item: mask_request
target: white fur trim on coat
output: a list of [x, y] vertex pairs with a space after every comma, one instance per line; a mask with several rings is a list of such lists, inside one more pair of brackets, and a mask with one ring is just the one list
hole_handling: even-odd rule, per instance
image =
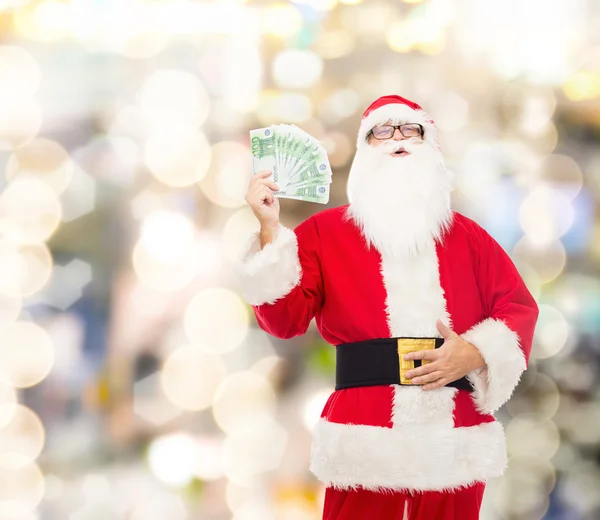
[[280, 224], [275, 237], [271, 243], [266, 244], [264, 248], [260, 250], [260, 240], [258, 231], [251, 237], [242, 256], [236, 264], [235, 268], [241, 292], [246, 301], [252, 305], [270, 304], [290, 293], [295, 286], [299, 284], [302, 272], [298, 254], [297, 238], [295, 232]]
[[466, 376], [475, 388], [473, 398], [480, 412], [490, 414], [501, 407], [510, 397], [519, 381], [521, 374], [526, 368], [526, 360], [520, 347], [518, 334], [511, 330], [503, 321], [489, 318], [473, 327], [462, 335], [463, 339], [477, 347], [486, 362], [486, 366], [470, 373]]
[[452, 387], [445, 387], [430, 391], [425, 391], [419, 386], [414, 387], [397, 385], [393, 385], [394, 389], [392, 416], [392, 429], [402, 429], [408, 426], [420, 426], [424, 428], [445, 428], [449, 429], [454, 427], [454, 419], [453, 414], [455, 406], [454, 398], [458, 390]]
[[406, 425], [398, 429], [361, 425], [339, 424], [321, 419], [314, 428], [311, 456], [311, 470], [319, 480], [329, 487], [340, 489], [351, 489], [359, 486], [373, 491], [402, 490], [424, 491], [428, 490], [447, 491], [502, 475], [507, 463], [504, 432], [501, 424], [497, 422], [485, 423], [477, 426], [454, 428], [416, 425], [412, 426]]
[[[381, 262], [380, 269], [387, 296], [386, 301], [387, 322], [391, 337], [441, 337], [436, 325], [436, 320], [440, 318], [447, 326], [452, 327], [452, 323], [446, 307], [444, 292], [440, 284], [439, 267], [435, 244], [431, 234], [439, 236], [442, 230], [435, 232], [432, 225], [422, 236], [418, 236], [420, 249], [417, 254], [403, 258], [394, 256], [385, 252], [381, 252]], [[402, 233], [402, 229], [398, 229], [397, 233]]]
[[424, 128], [425, 140], [431, 143], [435, 148], [440, 149], [437, 129], [434, 122], [428, 114], [421, 110], [415, 110], [406, 105], [398, 103], [390, 103], [374, 110], [365, 118], [361, 121], [358, 134], [357, 145], [357, 149], [366, 145], [366, 134], [376, 125], [391, 120], [396, 124], [407, 123], [420, 123]]

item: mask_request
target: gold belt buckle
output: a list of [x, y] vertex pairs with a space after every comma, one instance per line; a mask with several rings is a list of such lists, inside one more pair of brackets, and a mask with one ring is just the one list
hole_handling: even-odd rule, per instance
[[[399, 361], [400, 383], [404, 385], [413, 385], [412, 380], [405, 377], [406, 372], [415, 368], [414, 364], [414, 360], [404, 360], [404, 355], [408, 353], [424, 350], [435, 350], [435, 338], [429, 338], [425, 339], [417, 338], [397, 338], [398, 345], [397, 346]], [[429, 363], [431, 361], [425, 360], [421, 360], [422, 365]]]

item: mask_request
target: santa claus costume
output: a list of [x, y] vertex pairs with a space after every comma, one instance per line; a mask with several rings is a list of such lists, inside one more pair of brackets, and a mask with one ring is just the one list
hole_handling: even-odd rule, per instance
[[[410, 520], [470, 520], [478, 518], [486, 479], [501, 475], [507, 463], [504, 431], [492, 414], [509, 399], [526, 366], [538, 313], [537, 305], [508, 255], [480, 225], [450, 209], [451, 175], [443, 165], [435, 124], [420, 106], [399, 96], [384, 96], [373, 103], [363, 114], [348, 184], [350, 204], [318, 212], [291, 231], [280, 224], [274, 240], [261, 249], [258, 235], [253, 236], [237, 266], [243, 295], [253, 307], [260, 328], [278, 338], [290, 338], [305, 333], [313, 317], [323, 338], [337, 349], [336, 389], [331, 395], [314, 430], [310, 469], [326, 486], [323, 520], [403, 520], [405, 513]], [[444, 343], [436, 325], [438, 319], [479, 350], [486, 364], [452, 385], [429, 391], [399, 380], [400, 345], [410, 341]], [[376, 147], [368, 144], [368, 135], [373, 126], [384, 124], [421, 123], [424, 138], [388, 142]], [[389, 154], [400, 146], [405, 151], [401, 157]]]

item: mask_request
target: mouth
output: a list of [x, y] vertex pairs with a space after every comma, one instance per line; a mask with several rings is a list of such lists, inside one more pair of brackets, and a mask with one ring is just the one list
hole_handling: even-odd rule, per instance
[[402, 148], [399, 149], [391, 153], [390, 155], [396, 157], [401, 157], [405, 156], [410, 155], [410, 152], [407, 151]]

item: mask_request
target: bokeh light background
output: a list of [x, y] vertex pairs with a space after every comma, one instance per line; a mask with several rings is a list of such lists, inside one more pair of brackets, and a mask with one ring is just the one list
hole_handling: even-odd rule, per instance
[[[361, 111], [380, 94], [398, 93], [420, 102], [437, 122], [447, 163], [457, 176], [453, 207], [480, 222], [509, 252], [542, 308], [530, 367], [512, 400], [498, 415], [506, 427], [511, 464], [504, 478], [489, 483], [481, 517], [487, 520], [600, 519], [600, 218], [600, 3], [590, 0], [411, 0], [194, 1], [190, 0], [0, 0], [0, 520], [319, 520], [324, 490], [308, 472], [310, 431], [334, 382], [333, 348], [323, 343], [313, 325], [304, 337], [279, 342], [260, 331], [236, 287], [231, 263], [257, 223], [243, 199], [251, 173], [248, 130], [273, 123], [294, 123], [324, 142], [334, 170], [330, 207], [346, 203], [345, 185]], [[323, 207], [285, 199], [281, 221], [291, 227]]]

